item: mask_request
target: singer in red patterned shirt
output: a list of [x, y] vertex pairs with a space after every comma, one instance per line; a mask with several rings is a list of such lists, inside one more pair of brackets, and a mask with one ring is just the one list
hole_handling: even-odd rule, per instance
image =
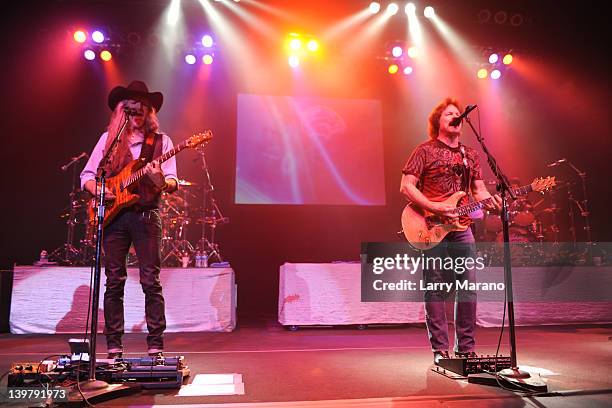
[[[456, 192], [462, 190], [469, 194], [476, 200], [481, 200], [491, 197], [484, 182], [477, 152], [459, 141], [463, 123], [452, 124], [453, 120], [461, 115], [459, 102], [452, 98], [446, 98], [433, 109], [428, 118], [428, 128], [429, 140], [417, 146], [410, 156], [402, 171], [402, 177], [400, 191], [407, 197], [409, 201], [425, 210], [444, 217], [457, 218], [453, 210], [457, 207], [441, 202]], [[424, 295], [426, 314], [426, 323], [434, 357], [434, 363], [438, 363], [439, 359], [449, 357], [448, 323], [446, 319], [445, 302], [452, 292], [440, 290], [426, 290]], [[475, 355], [476, 292], [468, 290], [459, 290], [455, 295], [455, 355], [459, 357], [469, 357]], [[426, 252], [428, 257], [474, 257], [475, 251], [473, 233], [469, 228], [464, 231], [455, 231], [448, 233], [440, 245]], [[427, 269], [422, 273], [426, 283], [454, 282], [458, 280], [475, 281], [474, 270], [467, 270], [460, 274], [453, 271], [443, 270]], [[491, 210], [500, 208], [501, 200], [499, 196], [493, 196], [493, 203], [488, 205]], [[470, 196], [466, 195], [458, 204], [466, 204]], [[469, 215], [461, 220], [464, 225], [470, 222]]]

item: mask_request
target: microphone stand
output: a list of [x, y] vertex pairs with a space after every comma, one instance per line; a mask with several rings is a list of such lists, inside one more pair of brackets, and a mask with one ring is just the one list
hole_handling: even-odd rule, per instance
[[96, 181], [100, 183], [100, 197], [97, 209], [97, 232], [95, 250], [94, 275], [92, 292], [91, 311], [90, 342], [89, 375], [88, 380], [83, 382], [79, 389], [94, 396], [116, 391], [120, 389], [126, 389], [126, 386], [116, 385], [111, 386], [106, 381], [96, 380], [96, 343], [98, 320], [99, 297], [101, 270], [101, 248], [103, 237], [103, 228], [105, 213], [105, 198], [106, 172], [105, 167], [108, 161], [115, 149], [126, 126], [131, 116], [129, 112], [126, 112], [125, 119], [117, 133], [110, 147], [100, 162], [97, 171]]
[[[499, 371], [498, 374], [516, 389], [532, 391], [532, 390], [543, 391], [547, 391], [547, 386], [542, 381], [531, 376], [528, 372], [520, 370], [517, 364], [516, 342], [512, 279], [510, 242], [509, 235], [509, 216], [507, 198], [508, 194], [512, 199], [516, 198], [507, 177], [501, 169], [493, 156], [489, 151], [482, 137], [473, 125], [468, 116], [466, 116], [465, 120], [472, 130], [487, 157], [487, 161], [493, 173], [497, 179], [497, 189], [500, 193], [502, 201], [502, 220], [504, 243], [504, 276], [506, 292], [506, 300], [508, 311], [511, 366], [511, 368]], [[496, 376], [495, 383], [499, 384]]]

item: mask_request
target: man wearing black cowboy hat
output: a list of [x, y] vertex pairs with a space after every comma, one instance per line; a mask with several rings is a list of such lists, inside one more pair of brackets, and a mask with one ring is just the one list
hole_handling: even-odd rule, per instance
[[[133, 159], [143, 159], [146, 163], [145, 172], [147, 176], [138, 181], [137, 192], [140, 198], [136, 204], [120, 212], [104, 229], [103, 242], [105, 258], [106, 288], [104, 298], [105, 333], [109, 358], [121, 357], [123, 352], [122, 337], [124, 330], [124, 313], [123, 302], [125, 281], [127, 277], [126, 260], [129, 248], [133, 244], [139, 262], [140, 280], [145, 296], [145, 314], [148, 331], [147, 342], [149, 355], [161, 358], [163, 349], [163, 333], [166, 327], [164, 300], [159, 276], [161, 267], [161, 221], [158, 208], [162, 191], [171, 192], [177, 189], [178, 183], [175, 158], [171, 158], [160, 165], [151, 161], [174, 148], [171, 139], [160, 131], [156, 114], [162, 106], [164, 96], [159, 92], [150, 92], [144, 82], [134, 80], [126, 87], [118, 86], [111, 90], [108, 99], [108, 105], [112, 111], [107, 131], [102, 134], [81, 174], [81, 187], [95, 196], [96, 192], [96, 174], [101, 161], [127, 118], [127, 124], [104, 169], [107, 177], [115, 176]], [[114, 199], [112, 192], [107, 189], [106, 199]]]

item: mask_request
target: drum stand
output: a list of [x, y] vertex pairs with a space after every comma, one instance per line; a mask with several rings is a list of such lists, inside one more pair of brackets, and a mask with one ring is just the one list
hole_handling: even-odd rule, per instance
[[[192, 245], [186, 238], [186, 227], [189, 223], [188, 205], [188, 201], [186, 197], [184, 197], [184, 203], [185, 209], [181, 215], [175, 208], [178, 215], [175, 219], [176, 221], [176, 229], [174, 237], [165, 244], [170, 246], [169, 251], [162, 251], [165, 255], [162, 260], [162, 264], [167, 264], [170, 260], [175, 259], [179, 265], [182, 265], [183, 259], [184, 256], [188, 256], [191, 261], [192, 254], [196, 251]], [[187, 193], [185, 190], [185, 196]]]
[[[203, 186], [203, 217], [197, 220], [202, 226], [202, 234], [197, 246], [198, 250], [204, 252], [207, 256], [209, 261], [214, 258], [219, 262], [223, 262], [223, 258], [221, 254], [219, 246], [215, 241], [215, 236], [216, 226], [229, 223], [229, 217], [224, 217], [213, 196], [214, 190], [205, 157], [204, 149], [199, 148], [198, 151], [202, 159], [202, 168], [205, 175], [205, 182]], [[210, 225], [210, 241], [207, 237], [206, 225]]]
[[583, 228], [586, 233], [586, 247], [584, 252], [580, 254], [580, 259], [586, 263], [591, 263], [593, 258], [593, 246], [590, 221], [590, 213], [588, 209], [588, 199], [586, 185], [586, 179], [587, 173], [579, 169], [573, 164], [567, 160], [563, 159], [558, 163], [565, 163], [577, 173], [581, 180], [582, 192], [582, 200], [579, 200], [574, 197], [571, 187], [568, 187], [569, 213], [570, 230], [575, 248], [577, 244], [577, 235], [574, 211], [574, 205], [578, 210], [580, 215], [584, 221], [584, 226]]
[[74, 232], [76, 224], [78, 224], [77, 217], [77, 207], [76, 203], [77, 193], [81, 190], [76, 187], [76, 167], [74, 164], [87, 155], [83, 155], [73, 158], [70, 162], [60, 168], [64, 171], [69, 167], [73, 166], [72, 179], [72, 190], [69, 195], [69, 209], [66, 223], [68, 227], [66, 242], [58, 248], [52, 251], [49, 255], [49, 260], [58, 262], [67, 265], [72, 265], [84, 262], [85, 260], [82, 253], [73, 245], [74, 241]]

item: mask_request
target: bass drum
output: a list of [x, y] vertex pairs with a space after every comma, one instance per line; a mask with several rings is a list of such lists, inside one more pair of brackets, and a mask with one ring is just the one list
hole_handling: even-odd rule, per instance
[[[534, 242], [535, 240], [533, 235], [528, 228], [519, 227], [511, 226], [509, 229], [509, 238], [510, 242], [523, 243], [527, 243]], [[502, 243], [504, 241], [503, 236], [503, 230], [499, 231], [496, 237], [496, 242]]]
[[[533, 233], [527, 228], [512, 226], [509, 229], [509, 240], [511, 244], [512, 263], [518, 266], [528, 266], [533, 265], [536, 248], [534, 243], [536, 239]], [[500, 244], [498, 248], [500, 252], [500, 259], [503, 259], [503, 245], [500, 245], [504, 242], [503, 230], [497, 234], [496, 241]]]

